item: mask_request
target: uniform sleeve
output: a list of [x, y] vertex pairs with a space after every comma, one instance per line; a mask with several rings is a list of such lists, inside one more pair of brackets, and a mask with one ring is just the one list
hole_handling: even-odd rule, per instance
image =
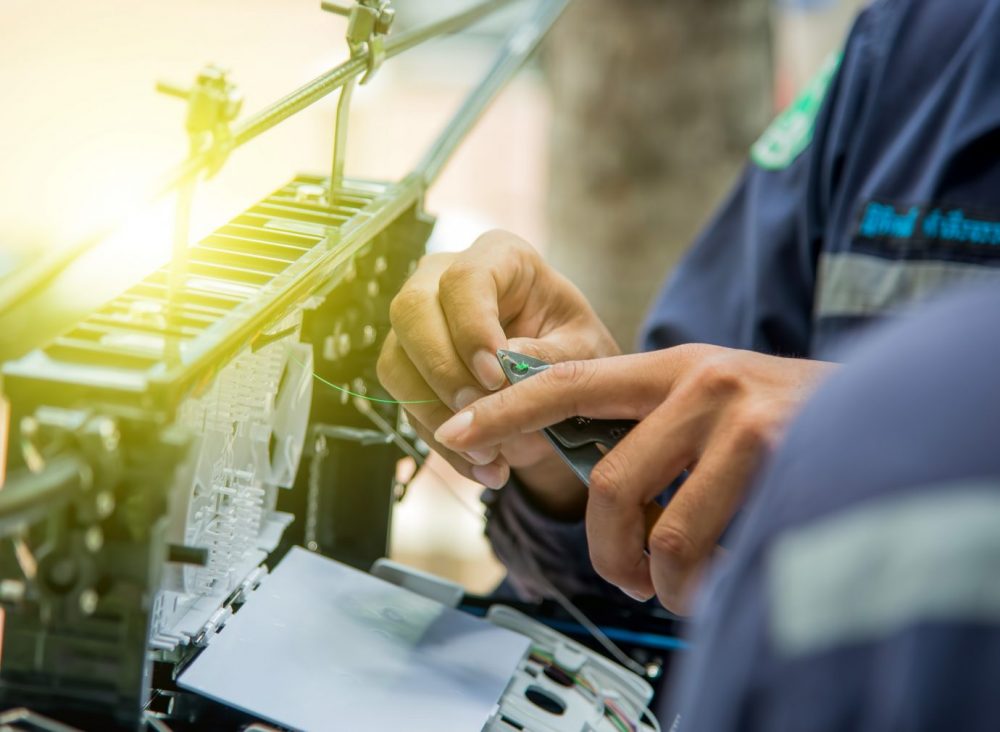
[[620, 596], [620, 591], [599, 577], [591, 565], [583, 521], [565, 522], [548, 518], [535, 508], [516, 479], [512, 479], [501, 491], [485, 491], [482, 498], [487, 508], [486, 533], [494, 552], [508, 570], [507, 581], [521, 598], [536, 601], [550, 597], [552, 585], [568, 596]]
[[804, 208], [812, 165], [812, 151], [808, 151], [785, 170], [768, 172], [750, 162], [719, 211], [672, 273], [658, 297], [646, 321], [640, 345], [642, 350], [653, 350], [694, 342], [787, 355], [807, 355], [810, 336], [810, 322], [818, 245], [817, 225]]
[[[791, 119], [791, 133], [803, 131], [794, 125], [809, 124], [808, 135], [782, 134], [781, 128], [772, 127], [762, 140], [769, 143], [764, 163], [750, 162], [730, 195], [669, 280], [647, 322], [643, 344], [646, 351], [694, 341], [788, 355], [808, 355], [814, 283], [824, 221], [825, 200], [830, 200], [850, 120], [856, 116], [863, 82], [865, 43], [859, 20], [841, 63], [830, 69], [811, 113]], [[590, 563], [583, 521], [571, 524], [547, 518], [533, 507], [515, 480], [505, 490], [485, 495], [488, 506], [487, 534], [499, 559], [508, 567], [508, 580], [519, 591], [533, 597], [545, 596], [548, 580], [568, 594], [606, 595], [619, 592], [597, 576]]]
[[672, 699], [658, 714], [665, 729], [730, 731], [809, 730], [815, 732], [897, 730], [1000, 730], [1000, 697], [994, 686], [1000, 672], [1000, 592], [996, 576], [1000, 549], [1000, 457], [995, 436], [1000, 432], [1000, 382], [994, 377], [1000, 353], [1000, 292], [987, 287], [947, 299], [874, 331], [847, 360], [849, 365], [824, 384], [790, 428], [786, 439], [759, 482], [725, 567], [718, 569], [699, 605], [691, 649], [673, 680]]
[[809, 356], [813, 305], [818, 261], [831, 202], [835, 199], [851, 128], [863, 109], [871, 50], [867, 30], [872, 9], [858, 19], [842, 53], [832, 56], [797, 100], [779, 116], [754, 147], [751, 158], [733, 190], [667, 280], [646, 320], [640, 343], [642, 350], [655, 350], [684, 343], [697, 342], [787, 356]]

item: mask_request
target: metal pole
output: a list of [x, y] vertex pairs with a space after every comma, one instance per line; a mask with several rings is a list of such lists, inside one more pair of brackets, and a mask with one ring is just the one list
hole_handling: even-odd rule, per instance
[[[367, 71], [367, 58], [359, 57], [347, 61], [319, 76], [236, 126], [233, 132], [233, 149], [240, 147], [285, 120], [303, 110]], [[435, 37], [459, 31], [479, 21], [493, 13], [520, 0], [486, 0], [481, 3], [461, 13], [387, 39], [385, 45], [386, 58], [391, 58]], [[161, 193], [171, 189], [185, 179], [201, 172], [208, 164], [207, 157], [201, 156], [185, 163], [168, 175], [160, 189]]]
[[416, 172], [427, 187], [434, 181], [449, 158], [502, 88], [521, 67], [535, 50], [571, 0], [548, 0], [539, 8], [531, 19], [520, 26], [508, 36], [500, 56], [486, 76], [468, 95], [460, 108], [418, 164]]
[[[293, 115], [305, 109], [354, 78], [367, 72], [367, 58], [357, 58], [348, 61], [324, 73], [236, 126], [233, 132], [232, 149], [242, 146]], [[37, 291], [83, 254], [101, 241], [104, 236], [97, 236], [51, 256], [49, 260], [15, 282], [6, 282], [0, 292], [0, 315], [30, 300]], [[514, 4], [521, 0], [487, 0], [464, 12], [388, 39], [385, 48], [387, 58], [400, 54], [434, 37], [459, 31], [501, 9]], [[152, 192], [154, 198], [167, 194], [186, 181], [194, 179], [211, 164], [207, 154], [189, 158], [162, 178]], [[496, 86], [480, 105], [484, 108], [501, 84], [497, 83], [502, 77], [494, 79]], [[434, 149], [446, 147], [443, 137], [436, 143]], [[441, 150], [434, 156], [443, 161]], [[452, 125], [447, 129], [457, 131], [457, 125]], [[474, 114], [464, 129], [476, 118]], [[449, 151], [454, 149], [455, 144], [451, 144]], [[425, 160], [433, 157], [429, 153]]]
[[434, 37], [454, 33], [474, 24], [497, 11], [520, 1], [521, 0], [487, 0], [463, 12], [412, 30], [387, 39], [385, 48], [387, 59], [400, 54]]
[[350, 105], [357, 80], [351, 79], [341, 90], [336, 111], [332, 166], [328, 199], [331, 206], [335, 205], [337, 189], [341, 187], [343, 182], [347, 148], [347, 133], [350, 111]]

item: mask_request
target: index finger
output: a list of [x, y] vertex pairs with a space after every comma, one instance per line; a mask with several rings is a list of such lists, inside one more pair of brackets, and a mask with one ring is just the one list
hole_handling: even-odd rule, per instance
[[640, 419], [653, 410], [665, 397], [674, 382], [678, 365], [668, 351], [559, 363], [540, 373], [499, 392], [486, 396], [458, 413], [438, 429], [435, 439], [455, 450], [480, 449], [525, 432], [533, 432], [574, 416], [604, 419]]

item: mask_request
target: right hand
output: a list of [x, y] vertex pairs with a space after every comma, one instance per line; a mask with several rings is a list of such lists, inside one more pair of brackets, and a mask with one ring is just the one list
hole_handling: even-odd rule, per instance
[[482, 236], [464, 252], [426, 256], [390, 305], [391, 328], [378, 360], [378, 376], [383, 386], [398, 400], [438, 399], [440, 403], [412, 404], [405, 407], [418, 434], [462, 474], [495, 489], [506, 483], [513, 468], [539, 508], [553, 516], [581, 518], [586, 500], [585, 490], [538, 431], [504, 442], [499, 450], [458, 454], [438, 445], [432, 438], [434, 431], [457, 411], [507, 384], [495, 354], [501, 347], [552, 362], [591, 359], [619, 354], [618, 346], [579, 290], [549, 266], [530, 245], [510, 233], [495, 231]]

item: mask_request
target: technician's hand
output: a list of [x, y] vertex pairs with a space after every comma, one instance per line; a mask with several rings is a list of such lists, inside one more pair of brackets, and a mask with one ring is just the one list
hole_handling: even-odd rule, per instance
[[[586, 510], [587, 530], [592, 562], [598, 573], [636, 599], [648, 599], [655, 593], [666, 607], [682, 613], [694, 581], [744, 497], [749, 482], [763, 455], [781, 434], [785, 424], [832, 366], [823, 362], [773, 357], [750, 352], [703, 345], [687, 345], [656, 352], [588, 361], [565, 362], [473, 404], [439, 428], [435, 436], [439, 443], [459, 452], [487, 450], [518, 435], [538, 430], [574, 415], [642, 420], [594, 469]], [[691, 473], [649, 533], [647, 555], [646, 507], [686, 468]]]
[[471, 248], [459, 253], [426, 256], [389, 307], [392, 329], [384, 344], [378, 364], [379, 381], [398, 400], [440, 399], [439, 403], [405, 406], [420, 436], [462, 473], [496, 489], [506, 483], [512, 467], [542, 508], [553, 515], [582, 513], [586, 493], [541, 435], [513, 433], [482, 447], [450, 451], [433, 440], [432, 433], [457, 411], [507, 384], [496, 357], [497, 349], [508, 348], [550, 361], [601, 357], [620, 353], [615, 342], [578, 289], [544, 262], [529, 244], [506, 232], [491, 232], [479, 238]]

